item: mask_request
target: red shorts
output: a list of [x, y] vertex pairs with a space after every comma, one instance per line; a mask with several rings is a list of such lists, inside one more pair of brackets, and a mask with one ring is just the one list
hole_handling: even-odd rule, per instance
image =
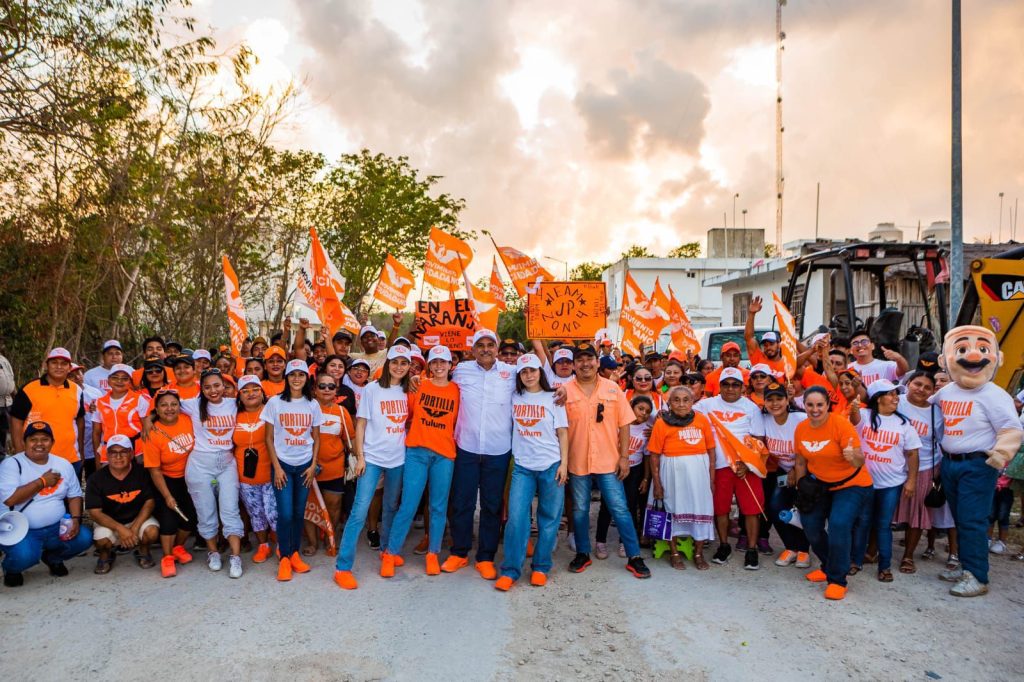
[[734, 494], [741, 514], [746, 515], [758, 515], [764, 508], [764, 494], [762, 480], [752, 472], [747, 473], [744, 479], [739, 479], [730, 467], [716, 469], [713, 500], [715, 516], [724, 516], [729, 514]]

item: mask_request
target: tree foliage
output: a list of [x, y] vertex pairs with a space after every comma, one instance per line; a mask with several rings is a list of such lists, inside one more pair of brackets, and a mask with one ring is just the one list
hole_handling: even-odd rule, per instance
[[639, 245], [632, 245], [621, 253], [621, 259], [640, 258], [657, 258], [656, 254], [651, 251], [647, 247]]
[[701, 243], [697, 241], [682, 244], [668, 252], [667, 256], [670, 258], [699, 258], [701, 253]]
[[587, 261], [578, 264], [571, 269], [569, 275], [571, 281], [596, 281], [601, 280], [602, 274], [609, 266], [608, 264], [597, 263], [595, 262]]

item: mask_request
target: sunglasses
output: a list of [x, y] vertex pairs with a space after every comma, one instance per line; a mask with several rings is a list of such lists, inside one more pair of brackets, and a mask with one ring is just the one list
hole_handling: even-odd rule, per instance
[[597, 407], [596, 419], [596, 423], [602, 423], [604, 418], [604, 413], [605, 407], [604, 403], [599, 403]]
[[865, 347], [867, 346], [872, 342], [868, 339], [860, 339], [851, 343], [851, 347]]
[[635, 376], [633, 381], [645, 382], [652, 381], [654, 377], [648, 376]]
[[204, 379], [209, 376], [221, 376], [222, 372], [219, 368], [213, 367], [203, 371], [200, 378]]
[[321, 390], [335, 390], [337, 387], [337, 385], [333, 383], [329, 384], [317, 384], [317, 388]]
[[151, 368], [144, 371], [148, 374], [151, 373], [155, 374], [158, 373], [164, 373], [165, 370], [161, 368]]

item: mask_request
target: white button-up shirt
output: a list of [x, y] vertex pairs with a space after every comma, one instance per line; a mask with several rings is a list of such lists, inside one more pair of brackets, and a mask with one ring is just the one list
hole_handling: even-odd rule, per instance
[[459, 448], [473, 453], [485, 455], [501, 455], [510, 451], [512, 434], [512, 396], [515, 386], [515, 367], [497, 360], [490, 370], [485, 370], [477, 361], [466, 361], [456, 366], [452, 379], [460, 387], [460, 407], [455, 429], [455, 439]]

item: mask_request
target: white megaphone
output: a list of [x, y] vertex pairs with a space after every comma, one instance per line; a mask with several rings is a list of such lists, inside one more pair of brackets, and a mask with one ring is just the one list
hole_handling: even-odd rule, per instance
[[12, 546], [16, 544], [26, 537], [29, 529], [29, 524], [26, 516], [20, 512], [14, 511], [8, 511], [0, 515], [0, 545], [8, 546]]

